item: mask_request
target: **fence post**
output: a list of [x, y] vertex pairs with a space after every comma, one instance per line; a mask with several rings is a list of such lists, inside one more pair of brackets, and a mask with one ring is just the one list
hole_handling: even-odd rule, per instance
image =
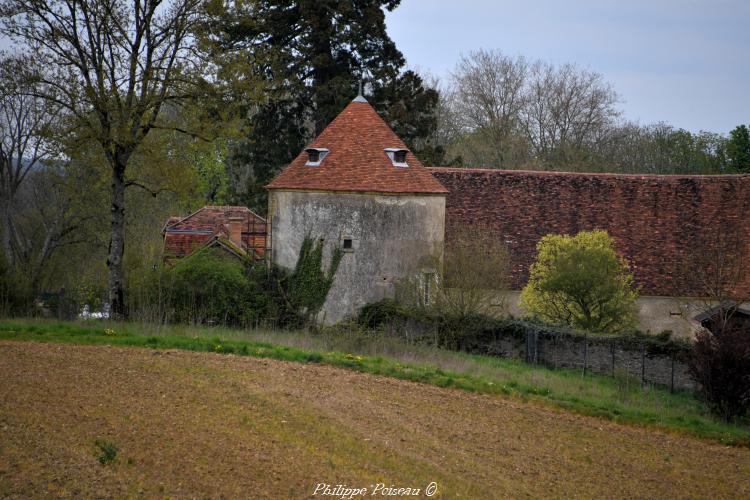
[[615, 374], [615, 341], [611, 339], [611, 373], [613, 377]]
[[534, 331], [527, 331], [525, 338], [525, 354], [526, 362], [530, 364], [537, 364], [537, 353], [538, 333], [535, 329]]
[[557, 368], [557, 345], [558, 337], [559, 333], [556, 332], [553, 336], [553, 346], [552, 363], [554, 368]]
[[584, 334], [584, 358], [583, 373], [584, 377], [586, 375], [587, 365], [587, 334]]
[[646, 349], [645, 344], [642, 344], [642, 354], [641, 358], [642, 363], [641, 378], [642, 387], [645, 383], [645, 351]]

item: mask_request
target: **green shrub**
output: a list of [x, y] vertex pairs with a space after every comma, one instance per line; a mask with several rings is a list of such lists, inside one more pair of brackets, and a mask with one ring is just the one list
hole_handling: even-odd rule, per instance
[[216, 323], [232, 325], [247, 325], [258, 319], [264, 308], [263, 299], [258, 297], [256, 284], [251, 281], [245, 264], [235, 258], [223, 254], [220, 250], [208, 248], [197, 252], [180, 261], [161, 275], [161, 294], [167, 315], [176, 322], [197, 323]]
[[636, 323], [636, 313], [635, 302], [637, 295], [626, 261], [616, 253], [613, 240], [605, 230], [581, 231], [575, 236], [550, 234], [542, 238], [537, 245], [538, 255], [530, 270], [529, 280], [521, 295], [522, 303], [532, 315], [548, 323], [568, 325], [574, 328], [595, 333], [617, 333], [632, 329]]
[[[508, 316], [501, 318], [477, 314], [469, 315], [461, 315], [441, 313], [434, 309], [427, 310], [416, 307], [408, 307], [395, 301], [388, 299], [369, 304], [360, 309], [356, 324], [363, 328], [374, 329], [386, 328], [410, 341], [417, 341], [452, 350], [460, 350], [473, 353], [495, 355], [495, 345], [498, 339], [505, 338], [525, 339], [531, 333], [541, 336], [556, 337], [564, 337], [574, 341], [583, 341], [587, 334], [566, 326], [546, 324], [542, 322], [519, 319]], [[652, 335], [634, 330], [618, 334], [610, 334], [606, 336], [620, 348], [635, 350], [645, 349], [648, 355], [674, 355], [678, 358], [686, 358], [692, 346], [688, 340], [673, 340], [668, 332]], [[594, 340], [589, 333], [589, 341]]]
[[480, 314], [463, 314], [441, 313], [434, 308], [408, 307], [396, 301], [386, 299], [381, 301], [369, 304], [360, 309], [357, 319], [357, 324], [365, 328], [373, 329], [387, 327], [399, 333], [410, 340], [427, 342], [449, 349], [467, 349], [467, 346], [478, 344], [491, 337], [491, 332], [495, 331], [505, 320]]
[[384, 300], [363, 306], [360, 310], [357, 317], [357, 323], [361, 326], [366, 328], [375, 329], [385, 325], [392, 325], [407, 317], [407, 309], [396, 301], [389, 299]]
[[165, 323], [217, 324], [233, 326], [266, 326], [286, 328], [295, 328], [312, 323], [326, 298], [342, 255], [340, 251], [335, 249], [327, 272], [322, 269], [323, 245], [322, 239], [315, 244], [311, 238], [305, 238], [297, 265], [292, 272], [276, 266], [268, 267], [265, 262], [253, 262], [232, 256], [217, 248], [205, 248], [147, 275], [141, 275], [130, 280], [126, 297], [130, 318], [148, 322]]

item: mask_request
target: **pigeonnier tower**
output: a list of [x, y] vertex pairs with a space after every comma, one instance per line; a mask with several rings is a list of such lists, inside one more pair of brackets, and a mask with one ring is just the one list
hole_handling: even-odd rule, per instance
[[364, 304], [394, 296], [397, 282], [402, 279], [424, 276], [436, 272], [435, 263], [442, 258], [444, 240], [445, 202], [447, 191], [421, 163], [365, 99], [360, 94], [268, 186], [271, 259], [275, 264], [292, 269], [295, 265], [305, 236], [325, 239], [325, 263], [335, 246], [345, 251], [332, 286], [318, 320], [331, 325], [355, 314]]

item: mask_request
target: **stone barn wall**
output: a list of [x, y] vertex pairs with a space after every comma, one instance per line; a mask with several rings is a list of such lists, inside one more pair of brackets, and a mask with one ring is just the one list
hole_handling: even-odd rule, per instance
[[395, 281], [418, 273], [436, 271], [427, 267], [435, 257], [442, 258], [445, 214], [445, 196], [404, 194], [397, 195], [287, 190], [274, 189], [269, 192], [269, 220], [271, 227], [271, 247], [273, 263], [290, 269], [295, 266], [303, 239], [308, 235], [314, 238], [324, 238], [326, 242], [324, 265], [328, 263], [333, 245], [341, 246], [344, 238], [351, 239], [353, 248], [345, 253], [322, 311], [320, 321], [333, 324], [357, 313], [364, 304], [393, 297]]

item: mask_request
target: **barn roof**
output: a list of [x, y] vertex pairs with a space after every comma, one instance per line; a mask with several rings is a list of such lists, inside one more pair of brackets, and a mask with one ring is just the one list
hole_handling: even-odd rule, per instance
[[[410, 151], [406, 155], [406, 166], [395, 166], [386, 150], [391, 149], [409, 150], [406, 146], [365, 99], [359, 96], [340, 113], [307, 148], [302, 151], [266, 188], [271, 189], [282, 189], [363, 192], [444, 194], [448, 191], [440, 184]], [[306, 165], [308, 158], [306, 150], [312, 148], [327, 150], [327, 154], [317, 167]]]
[[[574, 234], [583, 230], [604, 229], [614, 238], [617, 250], [628, 260], [636, 282], [644, 295], [671, 296], [705, 296], [705, 285], [694, 267], [700, 265], [706, 273], [720, 261], [722, 249], [730, 244], [750, 263], [750, 175], [716, 175], [710, 176], [678, 175], [603, 174], [445, 168], [428, 168], [450, 191], [446, 198], [446, 244], [450, 244], [464, 226], [479, 226], [505, 242], [510, 252], [512, 286], [517, 289], [526, 285], [529, 267], [536, 257], [536, 244], [546, 234]], [[732, 290], [738, 297], [750, 297], [750, 272]]]

